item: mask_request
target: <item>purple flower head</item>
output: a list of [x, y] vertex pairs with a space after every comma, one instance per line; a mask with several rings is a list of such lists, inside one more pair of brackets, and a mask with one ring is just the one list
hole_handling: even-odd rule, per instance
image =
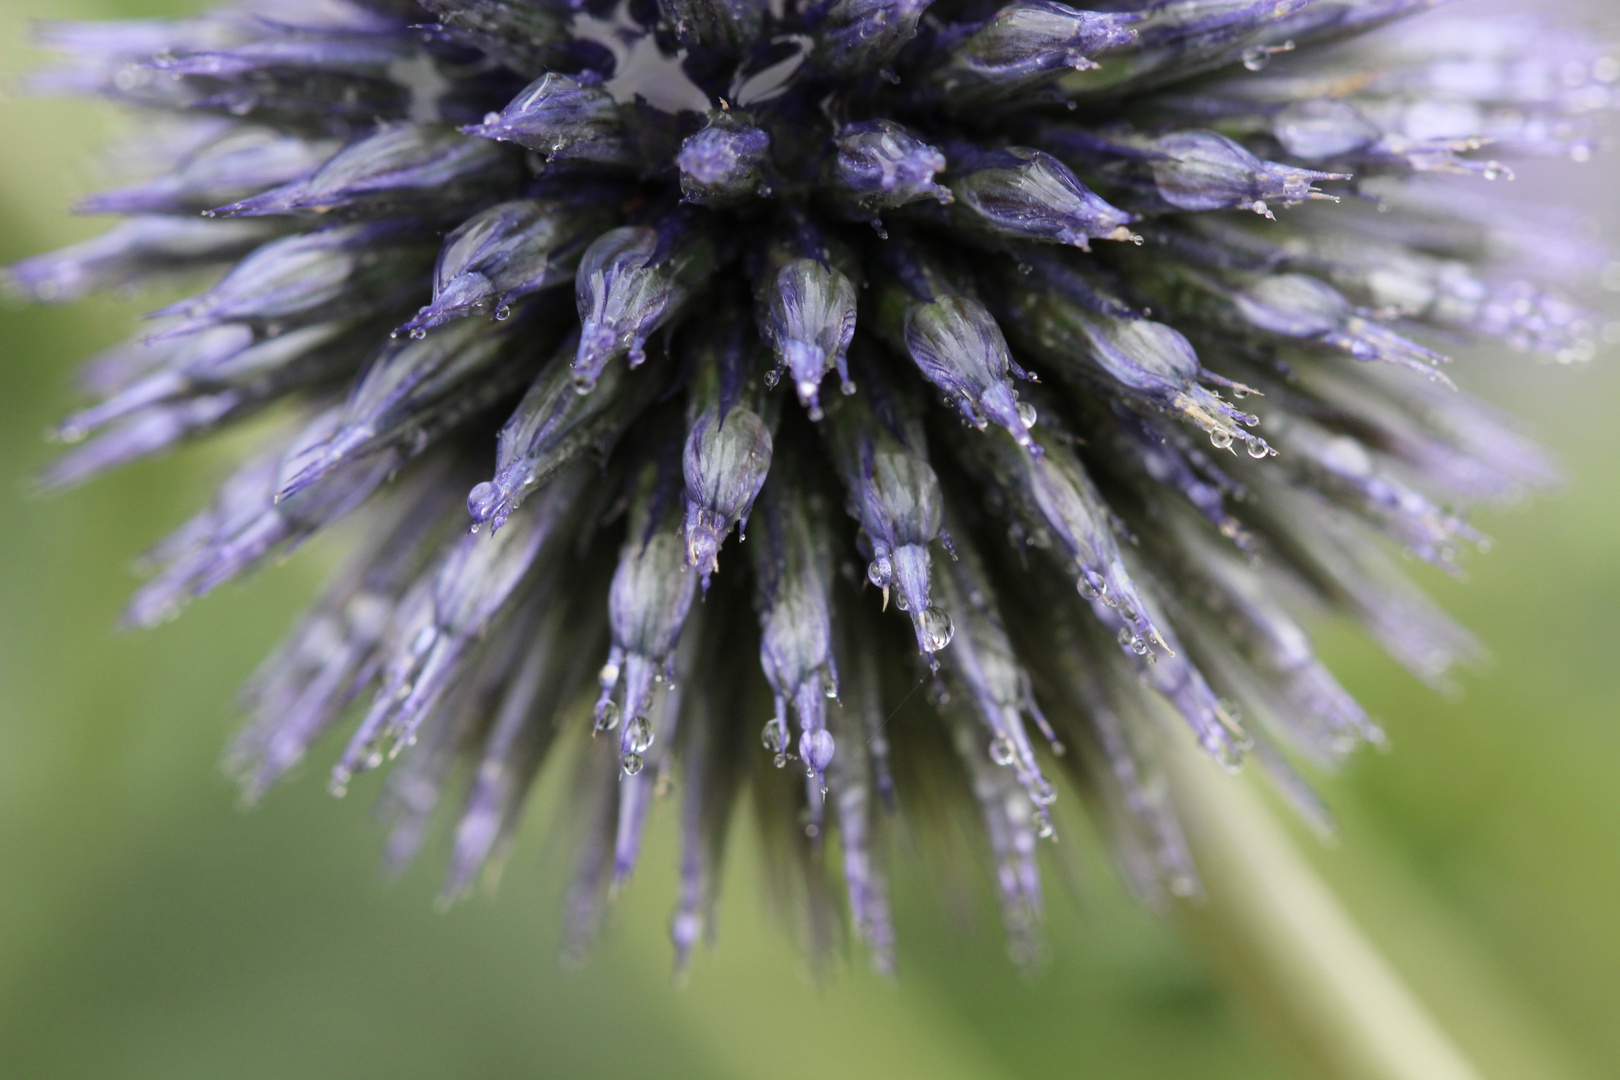
[[1555, 483], [1557, 469], [1507, 419], [1454, 387], [1474, 380], [1468, 342], [1493, 340], [1567, 364], [1595, 355], [1601, 320], [1567, 295], [1610, 261], [1579, 228], [1501, 197], [1515, 160], [1591, 157], [1620, 94], [1620, 63], [1596, 40], [1524, 18], [1405, 22], [1430, 0], [1183, 0], [1079, 9], [1058, 2], [653, 0], [323, 0], [229, 8], [171, 21], [44, 24], [38, 38], [63, 59], [31, 84], [136, 107], [140, 174], [78, 207], [124, 218], [99, 237], [7, 268], [5, 286], [42, 303], [212, 276], [84, 370], [85, 401], [52, 434], [71, 445], [39, 477], [58, 490], [254, 416], [264, 444], [232, 471], [212, 503], [150, 550], [125, 621], [145, 627], [352, 517], [350, 557], [244, 695], [252, 718], [227, 761], [254, 800], [327, 738], [343, 743], [330, 787], [391, 762], [381, 801], [392, 865], [420, 849], [437, 805], [457, 805], [444, 893], [456, 897], [510, 852], [539, 772], [566, 756], [578, 781], [564, 823], [580, 841], [566, 912], [569, 957], [583, 950], [639, 864], [654, 815], [679, 818], [676, 964], [709, 937], [726, 844], [745, 793], [815, 952], [825, 950], [841, 912], [879, 970], [894, 970], [897, 933], [887, 894], [890, 840], [930, 829], [953, 798], [976, 822], [1014, 955], [1040, 957], [1042, 841], [1068, 824], [1054, 804], [1093, 817], [1129, 882], [1148, 897], [1197, 893], [1178, 743], [1236, 769], [1251, 761], [1315, 827], [1331, 820], [1305, 778], [1384, 736], [1313, 650], [1313, 616], [1343, 614], [1421, 680], [1445, 688], [1480, 647], [1403, 576], [1392, 549], [1455, 574], [1485, 539], [1467, 513]]

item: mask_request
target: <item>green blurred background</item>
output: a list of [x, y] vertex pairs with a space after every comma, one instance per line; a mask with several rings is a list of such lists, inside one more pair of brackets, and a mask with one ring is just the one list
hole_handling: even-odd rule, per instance
[[[122, 336], [141, 303], [106, 300], [61, 310], [0, 309], [0, 1054], [0, 1076], [21, 1078], [496, 1077], [954, 1077], [1267, 1078], [1309, 1075], [1309, 1066], [1275, 1047], [1264, 1012], [1246, 1003], [1242, 977], [1206, 960], [1197, 932], [1139, 911], [1104, 874], [1067, 896], [1053, 888], [1050, 966], [1028, 978], [1008, 964], [993, 915], [965, 926], [942, 909], [912, 858], [900, 858], [901, 979], [890, 985], [851, 963], [816, 982], [762, 909], [758, 864], [745, 828], [728, 867], [717, 950], [699, 957], [690, 987], [671, 987], [666, 927], [673, 897], [673, 843], [667, 815], [595, 958], [582, 972], [557, 965], [559, 877], [531, 828], [496, 896], [437, 915], [431, 904], [440, 866], [431, 858], [398, 883], [382, 878], [366, 789], [339, 803], [324, 796], [316, 767], [245, 816], [215, 764], [233, 726], [232, 693], [305, 601], [340, 545], [320, 542], [293, 562], [210, 598], [159, 631], [122, 637], [112, 627], [131, 586], [129, 559], [200, 504], [229, 459], [229, 446], [197, 447], [50, 501], [28, 498], [25, 480], [51, 453], [40, 432], [72, 404], [69, 372], [76, 359]], [[1620, 730], [1614, 704], [1620, 655], [1620, 380], [1609, 357], [1578, 371], [1486, 356], [1460, 364], [1463, 384], [1521, 412], [1568, 464], [1569, 489], [1523, 510], [1482, 519], [1497, 543], [1466, 585], [1431, 581], [1442, 602], [1478, 631], [1497, 657], [1456, 702], [1438, 700], [1344, 630], [1323, 630], [1335, 668], [1389, 728], [1394, 752], [1366, 755], [1324, 787], [1344, 826], [1330, 847], [1294, 829], [1303, 851], [1487, 1077], [1532, 1080], [1620, 1076]], [[93, 161], [111, 115], [96, 106], [0, 97], [0, 262], [93, 234], [101, 224], [65, 215], [73, 195], [109, 181]], [[27, 17], [103, 17], [175, 10], [156, 1], [0, 0], [0, 75], [25, 70]], [[1520, 189], [1608, 215], [1600, 166], [1530, 170]]]

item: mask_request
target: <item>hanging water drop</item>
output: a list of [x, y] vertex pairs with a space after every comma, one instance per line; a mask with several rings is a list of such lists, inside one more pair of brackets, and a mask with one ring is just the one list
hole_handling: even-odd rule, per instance
[[[788, 739], [785, 727], [781, 722], [774, 718], [766, 722], [762, 731], [762, 744], [766, 750], [780, 757], [785, 753]], [[779, 761], [778, 767], [782, 766]]]
[[634, 776], [640, 773], [644, 766], [644, 759], [639, 753], [627, 752], [621, 758], [621, 763], [624, 773], [629, 776]]
[[1014, 744], [1010, 737], [1003, 733], [996, 736], [992, 741], [989, 748], [989, 758], [995, 765], [1003, 767], [1010, 765], [1014, 761], [1016, 752]]
[[628, 749], [633, 752], [639, 754], [645, 753], [651, 746], [654, 740], [654, 734], [651, 723], [645, 716], [637, 716], [629, 721], [626, 731]]
[[954, 625], [949, 614], [938, 607], [928, 607], [916, 618], [920, 641], [927, 653], [934, 653], [946, 648], [954, 635]]
[[1223, 429], [1218, 429], [1210, 433], [1210, 441], [1213, 446], [1222, 450], [1230, 448], [1235, 438], [1232, 433]]
[[612, 700], [608, 700], [599, 706], [593, 729], [593, 731], [598, 733], [615, 729], [619, 722], [619, 708]]

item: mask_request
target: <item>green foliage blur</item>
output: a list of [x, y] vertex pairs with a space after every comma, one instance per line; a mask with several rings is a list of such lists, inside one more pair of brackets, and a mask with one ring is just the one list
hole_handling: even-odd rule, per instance
[[[0, 1078], [231, 1078], [389, 1077], [1026, 1078], [1256, 1080], [1313, 1075], [1271, 1032], [1263, 1001], [1246, 993], [1244, 971], [1214, 962], [1208, 912], [1162, 918], [1136, 908], [1094, 858], [1071, 888], [1051, 876], [1050, 964], [1030, 978], [1007, 962], [995, 913], [942, 900], [914, 853], [899, 853], [900, 978], [893, 985], [866, 973], [859, 957], [814, 978], [771, 917], [746, 826], [729, 860], [716, 950], [699, 955], [689, 987], [672, 987], [666, 928], [673, 901], [674, 831], [663, 813], [638, 878], [619, 902], [601, 947], [581, 972], [557, 963], [561, 866], [535, 813], [497, 895], [435, 913], [439, 865], [431, 853], [399, 882], [383, 878], [365, 784], [340, 803], [323, 794], [321, 758], [252, 814], [240, 814], [216, 761], [234, 726], [233, 692], [305, 602], [342, 543], [322, 540], [291, 562], [197, 604], [179, 621], [147, 634], [115, 633], [134, 556], [202, 503], [242, 440], [191, 448], [51, 500], [30, 497], [27, 478], [52, 452], [40, 433], [74, 403], [70, 373], [77, 359], [123, 336], [152, 297], [0, 312]], [[1492, 355], [1458, 362], [1459, 382], [1522, 413], [1569, 466], [1569, 489], [1520, 511], [1481, 518], [1496, 542], [1464, 586], [1423, 574], [1441, 600], [1480, 633], [1497, 658], [1454, 703], [1436, 699], [1342, 627], [1323, 628], [1336, 671], [1388, 727], [1394, 752], [1367, 755], [1323, 786], [1344, 826], [1327, 847], [1296, 827], [1299, 844], [1487, 1078], [1523, 1080], [1620, 1076], [1620, 725], [1615, 706], [1620, 653], [1620, 381], [1612, 354], [1579, 371]], [[75, 194], [117, 182], [96, 165], [95, 149], [114, 127], [108, 109], [0, 95], [0, 262], [93, 234], [102, 223], [66, 215]], [[36, 59], [24, 46], [27, 17], [106, 17], [174, 11], [160, 0], [0, 0], [0, 73], [10, 79]], [[1605, 211], [1601, 176], [1561, 166], [1520, 179], [1527, 191]]]

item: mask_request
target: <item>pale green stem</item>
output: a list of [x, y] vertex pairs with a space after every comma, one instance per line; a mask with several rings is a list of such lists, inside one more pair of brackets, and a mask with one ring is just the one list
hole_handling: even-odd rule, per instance
[[1171, 785], [1205, 884], [1208, 900], [1189, 911], [1189, 920], [1244, 991], [1261, 997], [1265, 1013], [1324, 1076], [1339, 1080], [1480, 1080], [1480, 1076], [1312, 868], [1245, 778], [1229, 776], [1183, 739], [1165, 738], [1165, 761], [1173, 776]]

